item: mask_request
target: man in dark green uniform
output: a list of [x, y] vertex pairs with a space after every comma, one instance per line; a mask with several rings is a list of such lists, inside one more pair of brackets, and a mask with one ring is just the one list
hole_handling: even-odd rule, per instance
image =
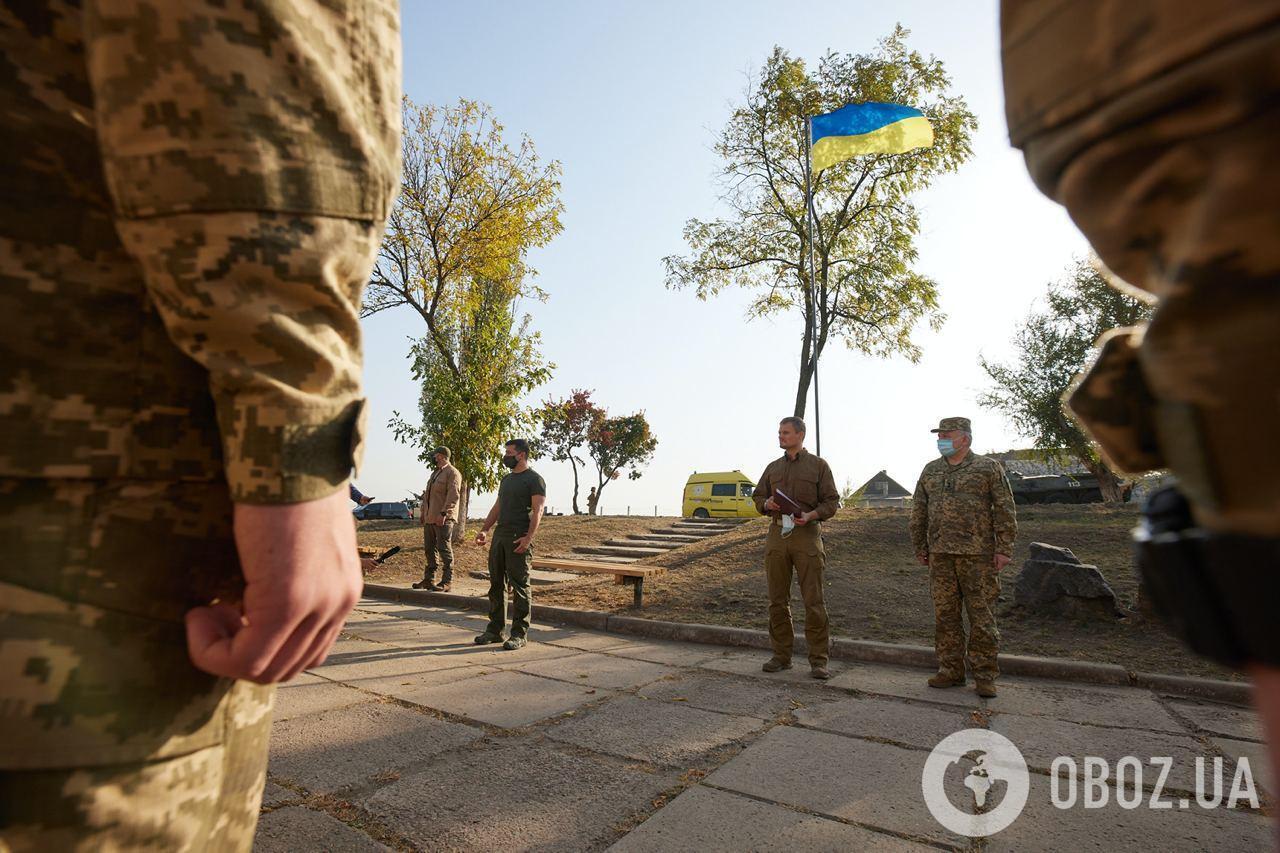
[[503, 464], [512, 471], [501, 480], [497, 499], [475, 539], [477, 545], [485, 545], [488, 530], [497, 525], [488, 560], [490, 587], [488, 595], [490, 603], [489, 622], [485, 632], [475, 638], [476, 645], [502, 642], [505, 623], [505, 604], [504, 587], [508, 582], [513, 590], [514, 609], [510, 634], [503, 645], [504, 650], [515, 650], [526, 646], [531, 604], [529, 575], [533, 557], [532, 544], [542, 515], [546, 492], [545, 480], [528, 466], [528, 443], [521, 438], [506, 442]]

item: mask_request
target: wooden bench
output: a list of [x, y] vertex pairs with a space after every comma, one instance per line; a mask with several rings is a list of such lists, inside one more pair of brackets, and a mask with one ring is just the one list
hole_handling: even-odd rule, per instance
[[616, 583], [631, 585], [634, 591], [634, 605], [638, 608], [643, 606], [643, 586], [645, 578], [665, 572], [665, 568], [627, 563], [615, 563], [567, 558], [541, 557], [534, 556], [532, 568], [586, 574], [614, 574]]

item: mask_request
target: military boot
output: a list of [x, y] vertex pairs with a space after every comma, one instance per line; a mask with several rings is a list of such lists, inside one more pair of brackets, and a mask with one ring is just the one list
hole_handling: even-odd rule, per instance
[[978, 696], [986, 698], [991, 698], [997, 696], [997, 690], [994, 681], [989, 679], [976, 679], [975, 690]]
[[929, 678], [927, 681], [928, 686], [932, 688], [947, 688], [965, 685], [965, 679], [963, 676], [955, 677], [940, 672]]
[[785, 660], [775, 656], [762, 665], [762, 670], [768, 673], [772, 673], [791, 668], [792, 665], [790, 660]]

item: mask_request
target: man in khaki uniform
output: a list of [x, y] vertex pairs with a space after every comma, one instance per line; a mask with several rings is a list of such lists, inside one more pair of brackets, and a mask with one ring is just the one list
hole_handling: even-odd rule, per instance
[[[452, 537], [457, 518], [457, 511], [461, 485], [461, 474], [450, 462], [451, 451], [444, 446], [433, 450], [432, 459], [435, 467], [423, 496], [422, 520], [424, 539], [425, 565], [423, 580], [412, 584], [413, 588], [448, 592], [451, 588], [453, 558]], [[438, 559], [443, 570], [440, 585], [434, 583]]]
[[323, 659], [360, 592], [360, 572], [346, 483], [360, 450], [363, 416], [358, 308], [397, 183], [399, 148], [398, 10], [391, 1], [198, 3], [179, 0], [72, 0], [48, 3], [0, 2], [0, 54], [7, 71], [0, 86], [0, 186], [0, 802], [0, 850], [247, 850], [251, 845], [263, 786], [274, 684]]
[[790, 668], [794, 637], [790, 606], [793, 571], [797, 578], [805, 608], [805, 634], [812, 677], [825, 680], [831, 677], [828, 668], [830, 633], [824, 598], [825, 555], [821, 532], [821, 522], [834, 516], [839, 505], [839, 494], [830, 468], [824, 460], [808, 452], [803, 446], [807, 426], [799, 417], [786, 417], [779, 423], [778, 440], [784, 454], [766, 467], [752, 494], [758, 512], [772, 517], [766, 543], [765, 566], [768, 587], [770, 634], [774, 655], [762, 667], [766, 673]]
[[587, 499], [588, 507], [588, 514], [595, 517], [597, 508], [599, 497], [596, 487], [592, 487], [589, 492]]
[[[994, 611], [1000, 588], [999, 573], [1010, 560], [1017, 529], [1013, 496], [1002, 466], [995, 460], [971, 453], [972, 433], [968, 417], [944, 417], [936, 430], [939, 457], [925, 465], [914, 492], [910, 530], [917, 561], [929, 567], [931, 592], [935, 609], [935, 648], [940, 670], [927, 681], [930, 687], [942, 688], [964, 685], [966, 656], [975, 678], [977, 694], [986, 697], [995, 697], [999, 635]], [[966, 648], [961, 607], [969, 617], [970, 632]]]

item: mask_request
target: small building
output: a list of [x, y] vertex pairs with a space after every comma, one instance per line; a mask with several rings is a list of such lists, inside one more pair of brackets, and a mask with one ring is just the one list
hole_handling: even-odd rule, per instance
[[853, 494], [857, 497], [851, 505], [859, 507], [901, 507], [909, 505], [913, 494], [890, 477], [885, 470], [881, 470]]

